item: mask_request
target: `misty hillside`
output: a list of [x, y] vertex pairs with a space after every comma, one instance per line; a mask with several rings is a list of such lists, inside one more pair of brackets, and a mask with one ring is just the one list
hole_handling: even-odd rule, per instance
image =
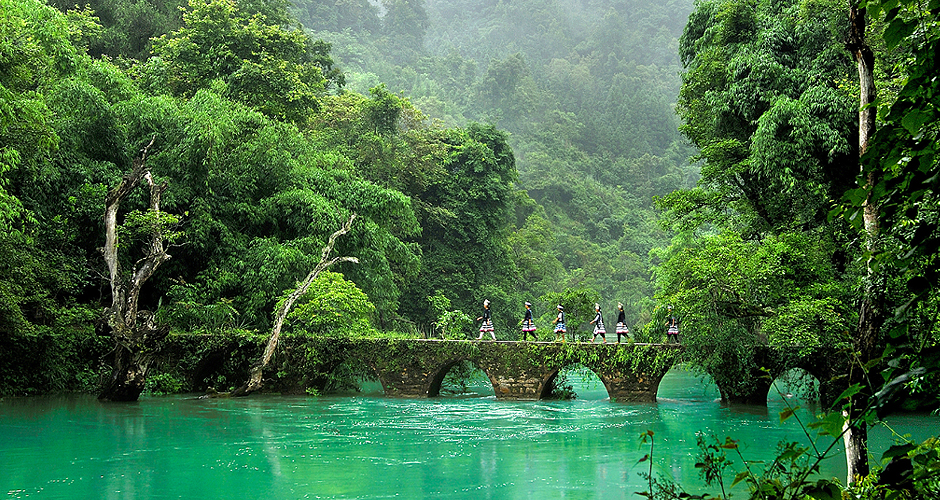
[[[38, 220], [74, 219], [75, 236], [65, 244], [50, 225], [36, 244], [73, 265], [76, 285], [62, 296], [87, 305], [100, 298], [100, 190], [114, 182], [144, 141], [157, 134], [154, 173], [170, 182], [164, 209], [183, 214], [183, 243], [142, 298], [181, 329], [207, 324], [264, 328], [277, 294], [293, 285], [302, 265], [348, 210], [368, 217], [361, 234], [349, 243], [364, 263], [338, 270], [369, 298], [360, 313], [382, 329], [428, 330], [448, 310], [475, 311], [485, 297], [504, 310], [535, 300], [538, 315], [550, 315], [554, 303], [602, 304], [609, 310], [622, 301], [630, 324], [646, 324], [652, 308], [651, 250], [670, 243], [652, 203], [655, 198], [695, 184], [699, 171], [688, 162], [694, 151], [679, 133], [675, 104], [679, 91], [678, 40], [692, 6], [691, 0], [651, 4], [632, 0], [503, 0], [93, 0], [81, 11], [65, 0], [50, 1], [61, 12], [34, 0], [15, 0], [26, 19], [60, 16], [62, 45], [82, 61], [61, 66], [23, 56], [30, 65], [58, 68], [48, 74], [31, 72], [16, 102], [30, 103], [36, 88], [52, 116], [75, 116], [95, 122], [39, 121], [61, 144], [14, 138], [23, 158], [11, 172], [8, 188]], [[79, 175], [45, 183], [33, 182], [42, 169]], [[83, 207], [68, 215], [48, 199], [81, 201]], [[516, 316], [499, 314], [500, 330], [516, 335]], [[342, 194], [351, 189], [373, 190], [374, 196]], [[42, 25], [32, 20], [17, 31]]]
[[314, 37], [331, 42], [333, 57], [346, 76], [347, 89], [364, 94], [380, 83], [412, 101], [424, 114], [446, 126], [462, 126], [471, 121], [491, 123], [508, 132], [520, 175], [519, 184], [540, 207], [523, 211], [517, 224], [522, 233], [539, 227], [550, 232], [552, 253], [564, 269], [563, 285], [592, 287], [608, 300], [639, 301], [650, 295], [647, 254], [651, 247], [665, 243], [652, 210], [652, 197], [694, 184], [698, 173], [687, 161], [693, 152], [678, 132], [674, 104], [679, 88], [678, 40], [692, 7], [692, 0], [674, 0], [654, 3], [631, 0], [536, 0], [516, 1], [480, 0], [386, 0], [380, 5], [366, 1], [296, 0], [292, 11]]

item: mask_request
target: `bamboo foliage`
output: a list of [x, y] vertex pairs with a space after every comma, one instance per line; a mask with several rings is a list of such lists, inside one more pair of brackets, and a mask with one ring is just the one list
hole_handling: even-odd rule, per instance
[[263, 384], [263, 370], [268, 366], [277, 346], [283, 324], [295, 302], [306, 293], [312, 283], [320, 273], [337, 263], [346, 262], [360, 263], [356, 257], [346, 256], [330, 257], [338, 238], [349, 232], [357, 214], [352, 214], [347, 222], [330, 236], [327, 244], [323, 247], [319, 263], [309, 272], [304, 280], [278, 305], [272, 330], [260, 362], [251, 369], [248, 382], [232, 394], [236, 396], [246, 396], [262, 388]]

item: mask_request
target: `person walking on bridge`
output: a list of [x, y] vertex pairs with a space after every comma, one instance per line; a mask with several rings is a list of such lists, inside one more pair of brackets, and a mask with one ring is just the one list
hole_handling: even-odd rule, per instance
[[525, 307], [525, 314], [524, 318], [522, 322], [522, 333], [523, 341], [526, 342], [528, 334], [531, 332], [534, 340], [537, 340], [537, 337], [535, 333], [536, 327], [533, 321], [531, 307], [531, 303], [527, 301], [524, 303]]
[[484, 308], [483, 315], [477, 318], [477, 321], [482, 321], [479, 331], [480, 333], [477, 340], [481, 340], [486, 332], [490, 333], [494, 342], [496, 340], [494, 327], [492, 321], [490, 307], [489, 309], [490, 301], [486, 298], [483, 303]]
[[618, 317], [616, 325], [617, 343], [621, 343], [621, 335], [629, 339], [629, 330], [625, 322], [625, 313], [623, 308], [623, 304], [618, 302], [618, 311], [619, 309]]
[[561, 340], [565, 342], [566, 333], [565, 318], [564, 309], [562, 305], [557, 305], [558, 314], [556, 318], [551, 322], [555, 325], [554, 332], [556, 335], [556, 340], [559, 333], [561, 334]]
[[606, 330], [604, 325], [603, 320], [601, 309], [599, 303], [595, 303], [594, 308], [595, 306], [596, 317], [589, 323], [595, 325], [592, 338], [590, 343], [593, 343], [597, 336], [600, 335], [603, 341], [602, 343], [606, 344]]
[[679, 343], [679, 331], [676, 317], [672, 314], [673, 306], [669, 305], [667, 307], [669, 315], [670, 315], [667, 321], [667, 343]]

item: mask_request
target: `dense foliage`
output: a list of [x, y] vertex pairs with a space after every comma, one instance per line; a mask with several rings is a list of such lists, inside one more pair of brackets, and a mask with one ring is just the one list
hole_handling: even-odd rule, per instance
[[[108, 297], [101, 258], [97, 251], [104, 237], [101, 222], [105, 194], [127, 168], [138, 147], [155, 137], [148, 163], [156, 179], [170, 183], [161, 207], [179, 218], [170, 259], [144, 290], [142, 308], [156, 310], [158, 319], [184, 331], [236, 326], [262, 330], [269, 324], [276, 297], [309, 269], [325, 239], [351, 211], [360, 215], [360, 222], [340, 246], [343, 253], [359, 256], [362, 264], [343, 271], [367, 293], [369, 305], [395, 315], [402, 290], [418, 268], [418, 246], [408, 240], [421, 234], [411, 198], [400, 191], [368, 181], [357, 169], [357, 163], [316, 130], [331, 127], [325, 113], [317, 121], [307, 116], [320, 108], [303, 104], [307, 100], [329, 102], [332, 111], [355, 121], [369, 119], [381, 98], [355, 100], [351, 109], [330, 102], [321, 66], [294, 60], [307, 44], [305, 35], [265, 23], [263, 16], [239, 16], [233, 2], [193, 2], [183, 20], [183, 28], [162, 39], [161, 56], [124, 70], [104, 58], [91, 58], [78, 44], [97, 20], [87, 10], [66, 16], [37, 2], [3, 2], [2, 113], [4, 301], [4, 363], [40, 356], [32, 338], [53, 335], [79, 335], [60, 339], [74, 350], [87, 343], [98, 313]], [[294, 90], [271, 92], [289, 99], [274, 107], [242, 96], [260, 97], [260, 92], [239, 93], [248, 80], [238, 80], [252, 64], [317, 77], [292, 100]], [[197, 65], [217, 60], [193, 61], [183, 49], [209, 36], [219, 36], [234, 62], [226, 67], [210, 68], [207, 79], [186, 76], [204, 74]], [[127, 264], [132, 264], [140, 244], [134, 229], [143, 220], [141, 192], [122, 215], [128, 215], [119, 232]], [[27, 376], [7, 378], [4, 392], [45, 391], [74, 387], [75, 381], [62, 381], [50, 371], [43, 375], [58, 381], [31, 382]], [[481, 157], [492, 156], [489, 146], [460, 131], [445, 131], [453, 148], [473, 150]], [[179, 87], [154, 69], [164, 68], [189, 87]], [[258, 55], [250, 49], [253, 43], [280, 49]], [[477, 159], [456, 156], [454, 169]], [[471, 168], [467, 178], [485, 177]], [[233, 27], [231, 32], [216, 30], [217, 25]], [[286, 74], [273, 79], [295, 81]], [[242, 56], [234, 47], [247, 46]]]
[[[936, 311], [936, 198], [935, 114], [934, 71], [924, 69], [936, 59], [939, 2], [902, 1], [838, 2], [771, 2], [748, 0], [698, 1], [679, 44], [685, 70], [678, 105], [683, 132], [700, 149], [701, 179], [695, 189], [671, 193], [657, 201], [664, 211], [664, 223], [677, 232], [670, 247], [655, 252], [661, 260], [655, 269], [659, 297], [676, 305], [686, 344], [702, 366], [721, 367], [726, 359], [747, 360], [755, 345], [770, 343], [797, 347], [824, 344], [844, 347], [851, 371], [860, 374], [824, 418], [805, 427], [808, 440], [819, 434], [841, 437], [849, 428], [862, 430], [899, 407], [936, 410], [939, 332]], [[937, 439], [918, 444], [906, 442], [886, 450], [872, 451], [885, 467], [865, 477], [848, 477], [851, 488], [818, 476], [818, 463], [831, 453], [793, 443], [781, 444], [777, 462], [765, 469], [739, 470], [732, 483], [747, 483], [752, 498], [838, 498], [851, 495], [867, 498], [916, 498], [937, 496]], [[859, 73], [849, 47], [851, 20], [869, 16], [864, 38], [874, 48], [879, 114], [867, 152], [859, 160]], [[702, 475], [725, 496], [723, 477], [736, 442], [700, 439]], [[860, 341], [872, 283], [882, 295], [874, 307], [887, 312], [879, 337]], [[651, 478], [647, 497], [694, 498], [679, 486]], [[781, 413], [781, 419], [792, 417], [793, 409]]]
[[[675, 44], [687, 6], [592, 2], [562, 7], [546, 1], [526, 5], [391, 1], [380, 4], [358, 3], [198, 0], [187, 3], [139, 1], [95, 2], [78, 11], [71, 4], [5, 0], [3, 11], [0, 217], [2, 222], [4, 352], [15, 359], [36, 335], [78, 332], [74, 342], [85, 343], [89, 332], [107, 333], [95, 320], [109, 293], [98, 249], [102, 244], [101, 214], [104, 198], [144, 143], [155, 138], [148, 160], [155, 179], [169, 183], [161, 208], [175, 218], [170, 259], [143, 289], [142, 306], [179, 331], [268, 328], [276, 298], [310, 267], [324, 238], [352, 211], [364, 217], [337, 251], [359, 257], [360, 265], [345, 264], [337, 270], [367, 296], [369, 327], [430, 333], [445, 312], [476, 316], [483, 298], [491, 299], [501, 338], [517, 336], [522, 300], [536, 301], [543, 332], [561, 295], [626, 304], [631, 323], [642, 319], [650, 296], [647, 251], [663, 240], [649, 200], [693, 179], [671, 110], [670, 97], [677, 90]], [[128, 266], [143, 248], [137, 231], [146, 226], [145, 195], [140, 191], [127, 204], [120, 235]], [[523, 27], [532, 37], [490, 36], [520, 16], [522, 7], [540, 21]], [[39, 392], [74, 387], [74, 383], [26, 383], [9, 380], [9, 392], [30, 387]], [[437, 295], [453, 302], [449, 311], [436, 311], [426, 299]], [[472, 31], [463, 23], [478, 7]]]
[[[855, 235], [842, 220], [828, 221], [831, 201], [852, 185], [857, 167], [856, 97], [852, 94], [853, 63], [843, 48], [839, 22], [847, 17], [846, 6], [838, 2], [802, 2], [706, 1], [697, 3], [678, 46], [685, 68], [678, 106], [683, 132], [700, 149], [701, 177], [695, 189], [673, 192], [657, 200], [664, 211], [663, 222], [677, 233], [670, 247], [654, 252], [660, 261], [655, 271], [661, 302], [674, 304], [681, 323], [684, 339], [704, 366], [717, 366], [730, 356], [747, 361], [750, 346], [768, 343], [808, 348], [820, 345], [847, 345], [844, 335], [857, 321], [855, 292], [861, 273], [848, 250]], [[666, 315], [663, 310], [656, 321], [661, 324]]]
[[[110, 299], [100, 252], [104, 235], [101, 220], [105, 197], [151, 137], [148, 166], [157, 182], [168, 182], [160, 215], [172, 256], [144, 286], [140, 305], [176, 331], [266, 330], [277, 298], [314, 264], [324, 239], [353, 211], [362, 218], [336, 251], [358, 257], [360, 264], [343, 264], [318, 298], [307, 298], [290, 325], [300, 330], [367, 332], [395, 330], [429, 334], [445, 315], [463, 336], [484, 298], [491, 299], [500, 338], [516, 337], [524, 299], [534, 301], [542, 333], [548, 331], [555, 303], [569, 301], [575, 327], [590, 318], [577, 312], [594, 301], [625, 303], [632, 323], [644, 317], [650, 289], [646, 252], [663, 241], [649, 200], [691, 180], [668, 96], [676, 91], [674, 43], [684, 20], [683, 6], [585, 2], [563, 8], [546, 1], [525, 7], [543, 21], [523, 27], [534, 35], [525, 44], [485, 35], [521, 16], [521, 6], [409, 2], [357, 3], [197, 0], [188, 3], [139, 1], [93, 2], [79, 10], [67, 3], [4, 0], [0, 65], [0, 193], [3, 372], [4, 394], [92, 387], [99, 365], [62, 362], [59, 370], [28, 370], [62, 357], [36, 344], [99, 358], [108, 347], [100, 312]], [[119, 248], [126, 270], [138, 259], [155, 216], [146, 212], [146, 195], [141, 188], [122, 206]], [[344, 315], [343, 325], [327, 325], [317, 307]], [[470, 39], [462, 19], [485, 6]], [[444, 311], [427, 298], [443, 297], [452, 303]], [[57, 371], [85, 374], [78, 381]], [[322, 301], [331, 295], [349, 304]], [[626, 37], [621, 25], [637, 28]]]

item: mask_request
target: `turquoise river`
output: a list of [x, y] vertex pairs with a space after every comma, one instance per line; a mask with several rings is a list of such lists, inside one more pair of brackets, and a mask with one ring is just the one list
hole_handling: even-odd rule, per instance
[[[743, 457], [750, 461], [769, 460], [781, 439], [807, 441], [796, 418], [780, 423], [779, 412], [786, 407], [781, 397], [772, 398], [767, 407], [722, 407], [716, 400], [715, 389], [688, 372], [674, 369], [663, 381], [657, 403], [625, 404], [610, 402], [598, 380], [568, 374], [579, 397], [569, 401], [497, 402], [485, 384], [475, 394], [420, 400], [387, 399], [373, 386], [356, 395], [310, 397], [269, 395], [240, 399], [199, 399], [189, 396], [145, 397], [133, 404], [99, 404], [91, 395], [0, 399], [0, 493], [6, 498], [70, 499], [552, 499], [632, 499], [648, 487], [641, 475], [650, 464], [639, 460], [651, 450], [638, 439], [647, 430], [654, 431], [653, 474], [675, 479], [695, 493], [717, 492], [717, 488], [704, 489], [695, 467], [696, 431], [740, 440]], [[890, 425], [872, 430], [872, 449], [881, 451], [892, 441], [892, 431], [921, 440], [938, 431], [936, 416], [895, 416]], [[845, 470], [840, 446], [832, 458], [823, 462], [823, 475], [841, 477]], [[806, 420], [812, 410], [803, 409], [797, 414]], [[821, 439], [816, 445], [824, 447], [831, 443]]]

